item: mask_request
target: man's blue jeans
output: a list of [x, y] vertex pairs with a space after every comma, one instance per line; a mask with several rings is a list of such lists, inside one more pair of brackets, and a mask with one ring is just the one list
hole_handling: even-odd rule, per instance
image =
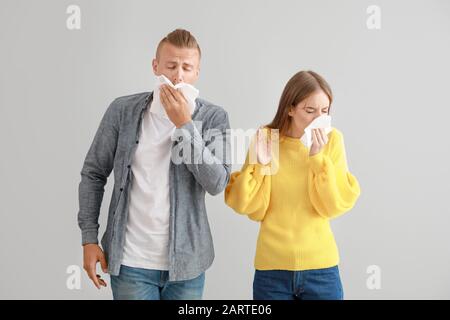
[[119, 276], [110, 276], [111, 280], [111, 286], [114, 300], [197, 300], [202, 299], [205, 276], [204, 272], [194, 279], [182, 281], [168, 281], [168, 271], [155, 270], [130, 267], [121, 264]]
[[343, 290], [339, 272], [338, 265], [330, 268], [319, 269], [299, 271], [275, 270], [256, 270], [253, 285], [253, 300], [294, 300], [298, 299], [303, 300], [343, 300]]

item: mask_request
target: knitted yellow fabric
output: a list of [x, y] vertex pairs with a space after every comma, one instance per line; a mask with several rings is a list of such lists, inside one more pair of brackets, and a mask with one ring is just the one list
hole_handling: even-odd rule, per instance
[[328, 221], [346, 212], [352, 208], [360, 194], [360, 187], [356, 178], [348, 171], [343, 136], [339, 130], [334, 127], [328, 135], [329, 140], [325, 147], [317, 154], [309, 157], [309, 150], [299, 139], [280, 135], [279, 144], [279, 158], [273, 157], [272, 164], [276, 163], [277, 171], [273, 175], [262, 174], [261, 170], [269, 168], [270, 164], [264, 166], [258, 163], [249, 164], [249, 153], [240, 171], [232, 173], [224, 194], [226, 204], [238, 213], [247, 215], [251, 220], [261, 221], [255, 259], [255, 268], [259, 270], [305, 270], [331, 267], [339, 264], [339, 255], [334, 236]]

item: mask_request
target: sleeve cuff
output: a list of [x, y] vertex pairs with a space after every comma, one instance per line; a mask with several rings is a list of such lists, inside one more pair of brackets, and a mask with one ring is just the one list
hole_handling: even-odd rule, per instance
[[314, 155], [309, 157], [310, 168], [315, 174], [319, 174], [325, 171], [325, 165], [326, 167], [324, 151], [322, 149], [320, 152]]
[[[202, 137], [200, 133], [192, 120], [179, 127], [175, 129], [172, 135], [172, 141], [177, 141], [181, 148], [190, 150], [192, 152], [183, 152], [182, 161], [186, 163], [192, 163], [196, 161], [195, 156], [201, 156], [201, 152], [199, 151], [203, 149], [204, 142]], [[194, 157], [194, 159], [191, 158]]]
[[89, 244], [98, 244], [98, 231], [89, 230], [87, 231], [83, 231], [82, 234], [82, 245]]
[[194, 124], [193, 120], [190, 120], [190, 121], [186, 123], [180, 127], [175, 129], [172, 135], [172, 140], [177, 141], [184, 144], [189, 143], [193, 140], [193, 142], [200, 143], [202, 142], [202, 138], [200, 134]]

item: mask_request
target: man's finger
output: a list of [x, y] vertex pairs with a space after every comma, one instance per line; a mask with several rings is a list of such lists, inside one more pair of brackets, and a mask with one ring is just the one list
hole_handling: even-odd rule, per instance
[[100, 285], [104, 286], [105, 287], [107, 286], [106, 282], [102, 279], [100, 275], [96, 275], [98, 279]]
[[171, 106], [174, 106], [176, 103], [176, 101], [173, 96], [170, 92], [170, 86], [166, 85], [163, 85], [162, 88], [163, 93], [165, 94], [166, 102], [168, 104]]
[[177, 91], [179, 95], [179, 99], [180, 99], [186, 102], [187, 104], [188, 102], [188, 101], [186, 97], [184, 95], [180, 90], [175, 90]]
[[179, 92], [174, 88], [168, 85], [166, 85], [166, 86], [168, 93], [175, 101], [179, 101], [180, 97], [179, 96]]
[[96, 264], [92, 264], [94, 265], [91, 265], [88, 271], [88, 275], [89, 277], [94, 283], [97, 288], [100, 289], [100, 285], [98, 281], [98, 279], [96, 275], [95, 268]]
[[160, 91], [160, 99], [163, 104], [165, 104], [166, 101], [164, 100], [166, 100], [165, 95], [162, 89]]
[[183, 101], [187, 103], [188, 101], [180, 89], [173, 89], [172, 92], [176, 97], [177, 101]]
[[171, 104], [175, 104], [177, 101], [177, 100], [173, 92], [172, 91], [176, 89], [174, 89], [168, 85], [163, 85], [162, 87], [166, 95], [166, 97]]
[[98, 260], [100, 260], [100, 264], [103, 272], [106, 273], [107, 273], [107, 269], [108, 269], [107, 263], [104, 255], [101, 255], [100, 259]]
[[162, 88], [161, 87], [160, 94], [160, 98], [163, 105], [167, 110], [168, 104], [169, 104], [167, 95], [164, 89]]

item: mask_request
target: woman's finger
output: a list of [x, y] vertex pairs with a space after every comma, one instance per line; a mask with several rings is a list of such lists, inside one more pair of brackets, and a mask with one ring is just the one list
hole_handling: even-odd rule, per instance
[[322, 136], [323, 142], [324, 140], [324, 144], [325, 146], [328, 142], [328, 137], [325, 131], [325, 129], [321, 128], [320, 127], [320, 131]]
[[311, 129], [312, 139], [312, 146], [317, 147], [315, 146], [319, 146], [319, 145], [316, 135], [314, 128], [312, 131]]
[[323, 147], [325, 144], [322, 134], [321, 130], [319, 129], [315, 129], [318, 142], [319, 142], [320, 147]]
[[271, 146], [267, 140], [267, 135], [266, 130], [260, 127], [257, 131], [257, 143], [256, 152], [258, 160], [261, 164], [266, 164], [271, 161], [270, 160], [270, 154]]

